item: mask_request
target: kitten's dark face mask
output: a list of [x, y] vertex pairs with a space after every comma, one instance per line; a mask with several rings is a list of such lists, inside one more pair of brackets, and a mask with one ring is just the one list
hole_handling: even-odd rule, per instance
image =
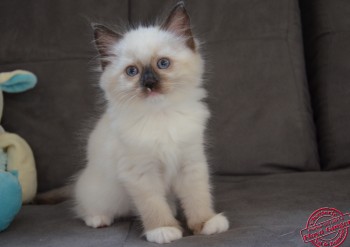
[[[160, 74], [160, 70], [168, 70], [171, 64], [170, 59], [166, 58], [159, 58], [155, 64], [156, 66], [152, 64], [150, 64], [141, 68], [141, 72], [137, 66], [128, 66], [126, 69], [126, 74], [130, 77], [134, 77], [138, 75], [139, 75], [139, 79], [138, 86], [142, 89], [143, 93], [147, 95], [149, 94], [164, 93], [165, 88], [164, 84], [166, 83], [162, 82], [165, 80], [164, 75]], [[152, 68], [155, 67], [157, 68]]]
[[143, 67], [141, 72], [138, 71], [140, 70], [135, 66], [128, 66], [126, 69], [126, 74], [131, 77], [137, 76], [140, 73], [142, 74], [139, 77], [139, 86], [146, 92], [159, 91], [161, 82], [160, 81], [160, 76], [153, 70], [152, 66], [149, 66]]
[[143, 72], [140, 78], [140, 85], [145, 91], [150, 92], [155, 91], [155, 92], [159, 91], [161, 87], [160, 84], [160, 79], [158, 75], [156, 73], [151, 66], [149, 67], [147, 67], [143, 68]]

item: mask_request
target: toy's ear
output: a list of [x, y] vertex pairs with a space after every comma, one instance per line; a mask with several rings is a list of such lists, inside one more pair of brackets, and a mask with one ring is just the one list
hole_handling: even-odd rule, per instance
[[37, 77], [32, 73], [27, 71], [21, 70], [15, 70], [17, 71], [10, 72], [0, 73], [0, 89], [8, 93], [16, 93], [23, 92], [34, 87], [36, 85], [37, 81]]

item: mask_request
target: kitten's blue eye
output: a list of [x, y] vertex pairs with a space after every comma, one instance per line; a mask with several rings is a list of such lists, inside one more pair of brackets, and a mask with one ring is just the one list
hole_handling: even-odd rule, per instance
[[169, 59], [165, 58], [162, 58], [158, 60], [157, 65], [159, 69], [166, 69], [170, 66], [170, 62]]
[[127, 76], [128, 75], [132, 77], [138, 74], [138, 71], [137, 67], [133, 66], [128, 66], [126, 69]]

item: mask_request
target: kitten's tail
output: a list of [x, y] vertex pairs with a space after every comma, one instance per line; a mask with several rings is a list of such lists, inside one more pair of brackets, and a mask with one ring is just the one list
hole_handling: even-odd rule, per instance
[[57, 204], [72, 198], [73, 192], [73, 185], [71, 184], [56, 189], [50, 190], [50, 191], [38, 194], [34, 200], [34, 203], [37, 204]]

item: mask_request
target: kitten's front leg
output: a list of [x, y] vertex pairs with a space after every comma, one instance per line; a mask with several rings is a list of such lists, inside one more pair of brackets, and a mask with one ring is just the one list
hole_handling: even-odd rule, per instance
[[209, 235], [226, 231], [229, 227], [229, 223], [226, 217], [221, 214], [216, 214], [213, 209], [209, 181], [208, 168], [204, 154], [202, 151], [194, 150], [188, 156], [181, 169], [181, 173], [175, 183], [174, 189], [180, 200], [186, 216], [189, 228], [196, 234], [202, 234]]
[[140, 215], [145, 231], [145, 235], [148, 241], [159, 243], [168, 243], [182, 237], [182, 231], [177, 221], [173, 216], [172, 211], [167, 202], [165, 192], [165, 187], [159, 175], [159, 172], [151, 165], [134, 165], [129, 167], [123, 171], [122, 177], [124, 177], [124, 185], [131, 196]]

